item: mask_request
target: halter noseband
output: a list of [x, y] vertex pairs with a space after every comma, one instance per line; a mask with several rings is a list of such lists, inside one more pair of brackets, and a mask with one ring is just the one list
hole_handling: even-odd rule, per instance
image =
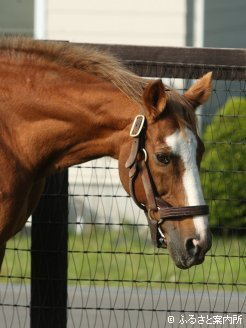
[[[165, 237], [160, 227], [163, 222], [168, 219], [175, 219], [194, 216], [204, 215], [208, 215], [209, 211], [209, 207], [206, 205], [192, 206], [178, 207], [174, 207], [169, 204], [156, 195], [157, 193], [147, 163], [147, 153], [144, 147], [145, 143], [145, 124], [146, 120], [144, 115], [137, 115], [135, 118], [131, 128], [130, 135], [132, 138], [132, 144], [129, 157], [124, 166], [129, 169], [129, 179], [130, 195], [138, 207], [144, 211], [148, 221], [152, 240], [155, 246], [159, 248], [166, 248]], [[135, 192], [135, 180], [140, 173], [147, 201], [147, 205], [142, 204], [137, 200]], [[159, 221], [152, 218], [152, 212], [158, 213]]]

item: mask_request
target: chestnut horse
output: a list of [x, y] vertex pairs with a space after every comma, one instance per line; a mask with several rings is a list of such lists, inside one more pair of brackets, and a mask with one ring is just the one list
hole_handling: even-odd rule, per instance
[[157, 238], [156, 245], [167, 247], [176, 265], [184, 269], [203, 262], [205, 254], [211, 247], [211, 237], [208, 225], [208, 211], [204, 201], [199, 176], [199, 166], [204, 149], [203, 145], [197, 134], [195, 114], [195, 108], [207, 100], [211, 92], [212, 73], [207, 73], [182, 95], [164, 85], [161, 80], [148, 80], [137, 76], [126, 69], [112, 56], [90, 47], [75, 46], [67, 43], [36, 41], [24, 38], [3, 38], [0, 42], [0, 124], [1, 128], [0, 149], [0, 232], [1, 264], [3, 259], [6, 241], [21, 229], [37, 204], [44, 187], [46, 177], [70, 166], [104, 156], [110, 156], [119, 160], [119, 173], [124, 188], [144, 210], [150, 223], [152, 237]]

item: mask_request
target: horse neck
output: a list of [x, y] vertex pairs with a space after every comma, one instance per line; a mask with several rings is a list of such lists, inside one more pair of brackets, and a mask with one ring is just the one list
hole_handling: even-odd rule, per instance
[[[69, 127], [66, 134], [72, 133], [71, 137], [65, 142], [61, 148], [65, 147], [65, 151], [62, 157], [56, 164], [56, 168], [59, 169], [105, 156], [109, 156], [118, 159], [120, 150], [120, 145], [129, 139], [129, 126], [134, 118], [136, 110], [136, 104], [130, 100], [111, 84], [106, 82], [101, 82], [97, 85], [86, 86], [88, 89], [84, 91], [84, 95], [79, 99], [74, 99], [74, 106], [69, 107], [69, 114], [71, 113], [69, 121]], [[82, 105], [78, 109], [78, 103]], [[63, 111], [68, 111], [64, 107]]]
[[24, 126], [24, 130], [20, 131], [22, 143], [21, 148], [25, 149], [23, 161], [32, 168], [42, 175], [50, 174], [67, 167], [93, 159], [105, 156], [110, 156], [118, 159], [120, 150], [120, 146], [129, 140], [129, 126], [133, 120], [139, 109], [136, 103], [132, 101], [109, 82], [84, 74], [80, 74], [84, 79], [74, 79], [72, 83], [65, 81], [56, 82], [55, 87], [48, 91], [44, 80], [39, 86], [38, 103], [29, 95], [31, 103], [33, 117], [30, 120], [30, 108], [28, 108], [29, 113], [23, 116], [24, 123], [19, 126]]

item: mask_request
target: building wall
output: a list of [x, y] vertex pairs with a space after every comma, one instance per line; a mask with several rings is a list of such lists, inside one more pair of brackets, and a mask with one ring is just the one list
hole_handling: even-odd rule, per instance
[[204, 46], [211, 47], [219, 47], [246, 48], [246, 18], [245, 20], [246, 12], [246, 0], [205, 0], [205, 27], [204, 42]]
[[116, 0], [102, 0], [104, 1], [92, 0], [88, 1], [82, 0], [49, 0], [47, 3], [47, 39], [67, 40], [81, 42], [123, 44], [173, 46], [185, 46], [186, 22], [186, 0], [177, 0], [173, 1], [159, 0], [152, 2], [148, 0], [126, 0], [122, 1]]
[[0, 0], [0, 34], [16, 34], [33, 35], [33, 0]]

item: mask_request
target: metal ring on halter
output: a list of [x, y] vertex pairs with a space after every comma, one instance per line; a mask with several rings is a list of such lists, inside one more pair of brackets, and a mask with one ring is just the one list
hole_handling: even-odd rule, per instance
[[142, 151], [144, 155], [144, 161], [147, 162], [148, 157], [147, 152], [144, 147], [143, 149], [142, 147]]

